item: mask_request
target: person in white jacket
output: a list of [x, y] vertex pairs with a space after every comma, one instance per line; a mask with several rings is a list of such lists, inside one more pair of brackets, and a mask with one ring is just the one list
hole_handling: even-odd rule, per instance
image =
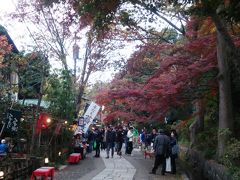
[[130, 127], [127, 133], [128, 142], [127, 147], [127, 152], [126, 153], [130, 155], [131, 155], [133, 148], [133, 127]]

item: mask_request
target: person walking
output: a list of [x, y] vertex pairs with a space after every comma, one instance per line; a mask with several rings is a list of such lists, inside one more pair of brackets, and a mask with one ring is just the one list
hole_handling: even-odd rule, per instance
[[105, 158], [109, 158], [110, 148], [111, 150], [111, 156], [113, 159], [114, 152], [114, 148], [115, 144], [113, 143], [115, 143], [116, 135], [115, 130], [114, 132], [110, 126], [107, 127], [106, 138], [107, 153], [107, 157]]
[[94, 137], [96, 144], [95, 152], [96, 151], [95, 157], [100, 157], [100, 146], [102, 138], [102, 134], [100, 130], [97, 128], [96, 127], [94, 133], [95, 139]]
[[150, 136], [150, 145], [153, 145], [154, 142], [156, 137], [158, 134], [157, 135], [157, 130], [158, 129], [154, 128], [153, 127], [152, 132]]
[[146, 130], [142, 129], [142, 133], [141, 131], [139, 138], [140, 138], [141, 152], [142, 151], [144, 147], [144, 150], [146, 146], [145, 143], [145, 137], [146, 139], [145, 135], [145, 131]]
[[122, 150], [122, 145], [124, 141], [124, 137], [123, 128], [120, 126], [117, 131], [116, 136], [117, 149], [117, 153], [120, 157], [122, 155], [121, 148]]
[[169, 157], [170, 153], [170, 140], [168, 136], [164, 134], [164, 130], [160, 129], [159, 131], [159, 135], [157, 135], [154, 142], [153, 147], [155, 154], [155, 159], [154, 166], [150, 174], [156, 174], [156, 171], [159, 165], [162, 164], [162, 168], [161, 173], [163, 175], [165, 175], [166, 165], [166, 158]]
[[127, 136], [128, 129], [125, 125], [123, 128], [123, 131], [124, 140], [125, 148], [125, 154], [127, 154], [128, 144], [128, 140], [129, 140]]
[[129, 129], [127, 133], [128, 142], [127, 145], [127, 154], [130, 155], [131, 155], [133, 148], [133, 127], [129, 127]]
[[156, 128], [153, 128], [151, 134], [146, 135], [146, 139], [145, 143], [146, 149], [152, 149], [155, 138], [157, 136], [157, 132]]
[[87, 135], [87, 141], [89, 145], [87, 150], [89, 154], [90, 153], [91, 153], [93, 149], [94, 136], [92, 131], [93, 130], [89, 129]]
[[101, 151], [106, 149], [106, 133], [104, 132], [106, 132], [104, 128], [102, 128], [101, 131], [101, 137], [102, 135], [101, 140]]
[[170, 141], [171, 153], [170, 157], [171, 163], [171, 172], [172, 174], [176, 174], [176, 164], [175, 160], [178, 158], [179, 148], [177, 142], [177, 135], [175, 130], [172, 130], [171, 133]]

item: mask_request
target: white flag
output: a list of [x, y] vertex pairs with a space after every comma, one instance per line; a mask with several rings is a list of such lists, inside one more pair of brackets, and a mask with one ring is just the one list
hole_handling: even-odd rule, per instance
[[93, 120], [96, 116], [100, 108], [100, 106], [93, 102], [91, 102], [91, 103], [83, 117], [84, 117], [84, 122], [85, 126], [84, 127], [83, 132], [86, 133], [90, 125], [93, 121]]

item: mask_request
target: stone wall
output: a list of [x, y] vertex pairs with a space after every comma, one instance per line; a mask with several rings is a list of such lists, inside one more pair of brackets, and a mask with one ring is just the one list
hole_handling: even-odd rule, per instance
[[232, 179], [230, 175], [228, 173], [227, 169], [222, 165], [213, 160], [206, 160], [201, 153], [195, 150], [184, 147], [179, 148], [181, 149], [180, 156], [181, 164], [186, 171], [186, 172], [191, 180], [230, 180]]

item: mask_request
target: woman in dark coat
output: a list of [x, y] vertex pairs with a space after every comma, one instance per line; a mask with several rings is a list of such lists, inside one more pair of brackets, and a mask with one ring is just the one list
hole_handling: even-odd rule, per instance
[[172, 130], [171, 133], [170, 141], [171, 151], [170, 160], [171, 158], [171, 172], [174, 174], [176, 174], [176, 163], [175, 161], [177, 157], [178, 159], [178, 150], [179, 152], [177, 141], [177, 135], [175, 130]]
[[111, 157], [113, 158], [114, 153], [114, 149], [116, 136], [115, 130], [114, 132], [111, 127], [107, 127], [106, 138], [107, 153], [107, 157], [105, 158], [109, 158], [109, 153], [111, 148]]
[[124, 135], [123, 128], [121, 127], [119, 127], [116, 133], [116, 137], [117, 149], [117, 153], [120, 157], [122, 155], [121, 148], [122, 150], [122, 145], [124, 141]]

